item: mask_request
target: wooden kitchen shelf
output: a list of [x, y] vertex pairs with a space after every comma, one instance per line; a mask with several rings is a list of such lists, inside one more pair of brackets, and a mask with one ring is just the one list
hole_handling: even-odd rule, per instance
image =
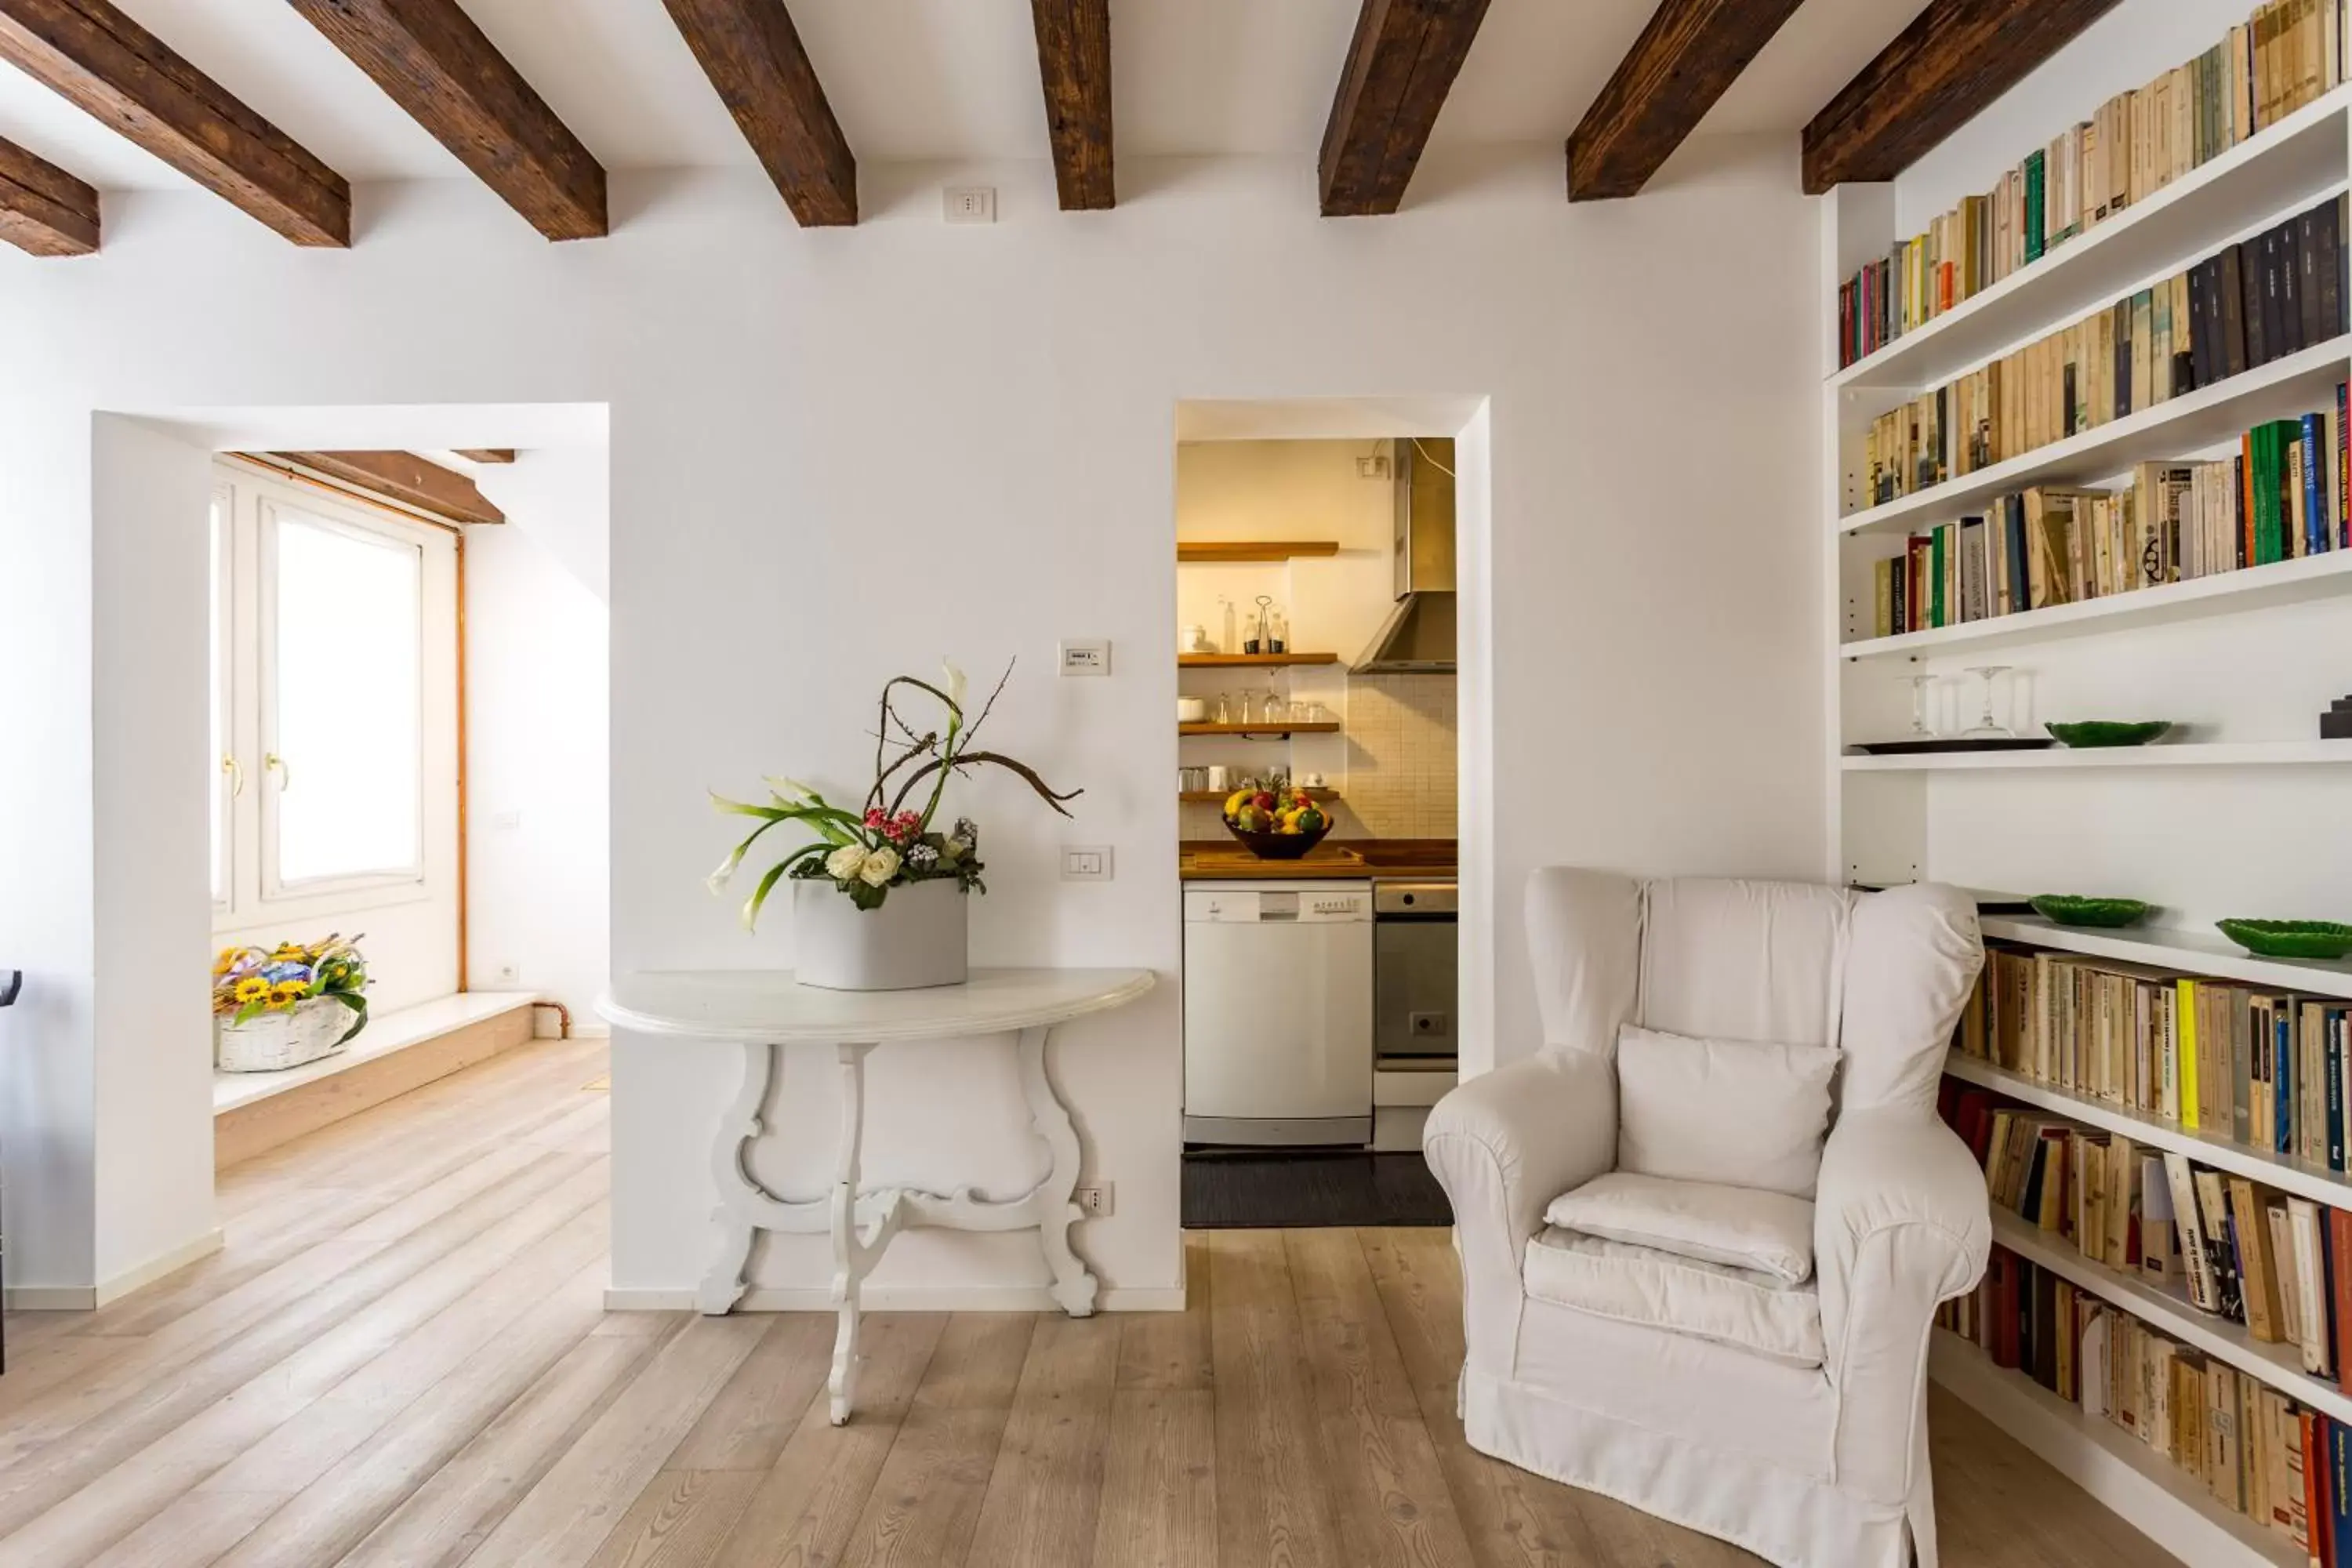
[[1338, 541], [1194, 541], [1178, 542], [1177, 558], [1180, 563], [1251, 563], [1272, 562], [1305, 557], [1329, 557], [1339, 553]]
[[1285, 721], [1274, 722], [1179, 722], [1180, 736], [1236, 736], [1283, 737], [1297, 733], [1337, 733], [1342, 726], [1337, 721]]
[[1338, 655], [1328, 652], [1286, 652], [1275, 654], [1180, 654], [1177, 658], [1180, 668], [1271, 667], [1306, 665], [1328, 665], [1339, 662]]
[[[1232, 791], [1181, 791], [1179, 799], [1184, 803], [1200, 804], [1221, 804], [1231, 795]], [[1310, 798], [1317, 801], [1329, 801], [1339, 799], [1339, 791], [1327, 787], [1313, 787], [1304, 790]]]

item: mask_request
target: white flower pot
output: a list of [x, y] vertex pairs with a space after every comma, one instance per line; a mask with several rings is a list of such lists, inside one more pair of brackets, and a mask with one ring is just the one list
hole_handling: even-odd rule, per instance
[[967, 980], [968, 919], [966, 896], [954, 879], [939, 879], [893, 887], [878, 910], [862, 910], [828, 879], [794, 881], [795, 978], [799, 984], [830, 989], [862, 991], [898, 990], [959, 984]]

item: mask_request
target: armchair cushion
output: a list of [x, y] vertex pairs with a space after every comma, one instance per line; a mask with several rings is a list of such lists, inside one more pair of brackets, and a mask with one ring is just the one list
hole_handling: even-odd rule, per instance
[[1814, 1192], [1831, 1109], [1831, 1085], [1841, 1059], [1837, 1047], [1685, 1037], [1627, 1025], [1620, 1030], [1617, 1052], [1619, 1095], [1618, 1169], [1679, 1181], [1744, 1186], [1809, 1199]]
[[1793, 1286], [1764, 1272], [1680, 1256], [1650, 1247], [1554, 1227], [1546, 1229], [1528, 1245], [1524, 1265], [1527, 1293], [1536, 1300], [1615, 1321], [1729, 1345], [1783, 1364], [1817, 1369], [1824, 1359], [1819, 1297], [1808, 1285]]
[[1682, 1257], [1767, 1274], [1784, 1284], [1800, 1284], [1812, 1274], [1814, 1205], [1801, 1198], [1762, 1190], [1679, 1181], [1620, 1172], [1601, 1175], [1552, 1201], [1544, 1216], [1552, 1227], [1637, 1245]]

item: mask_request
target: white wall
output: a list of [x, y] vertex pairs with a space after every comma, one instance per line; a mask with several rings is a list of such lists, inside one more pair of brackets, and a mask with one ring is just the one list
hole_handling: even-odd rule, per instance
[[40, 1257], [23, 1260], [12, 1284], [107, 1286], [202, 1242], [213, 1228], [209, 953], [209, 805], [204, 788], [208, 742], [208, 507], [214, 473], [207, 450], [131, 419], [100, 416], [91, 425], [92, 711], [95, 796], [95, 1128], [94, 1275], [87, 1279], [58, 1277]]
[[[469, 857], [467, 940], [471, 989], [527, 989], [567, 1006], [578, 1034], [604, 1033], [593, 1004], [606, 984], [609, 944], [609, 657], [605, 580], [608, 456], [600, 447], [527, 450], [512, 466], [482, 469], [477, 482], [509, 519], [505, 526], [473, 528], [467, 535]], [[511, 983], [500, 977], [505, 963], [518, 972]]]
[[[1115, 213], [1059, 215], [1044, 166], [867, 168], [859, 228], [800, 232], [758, 176], [616, 176], [612, 239], [550, 247], [469, 184], [363, 191], [351, 253], [300, 252], [203, 195], [110, 199], [107, 252], [64, 267], [0, 256], [0, 292], [19, 325], [0, 408], [0, 458], [39, 562], [61, 557], [59, 632], [76, 625], [71, 541], [88, 541], [85, 420], [89, 409], [320, 404], [608, 403], [611, 410], [612, 945], [615, 968], [788, 963], [787, 921], [746, 939], [700, 881], [728, 841], [703, 790], [751, 788], [763, 772], [855, 782], [877, 682], [953, 653], [976, 675], [1022, 657], [993, 730], [998, 744], [1088, 792], [1066, 827], [1003, 780], [979, 780], [958, 801], [987, 824], [992, 891], [974, 921], [977, 961], [1149, 965], [1170, 982], [1140, 1005], [1070, 1028], [1056, 1064], [1096, 1175], [1118, 1183], [1118, 1212], [1080, 1238], [1111, 1286], [1162, 1289], [1179, 1279], [1175, 807], [1171, 417], [1180, 398], [1437, 394], [1486, 398], [1492, 495], [1463, 505], [1493, 523], [1470, 554], [1493, 595], [1465, 637], [1491, 640], [1490, 712], [1464, 715], [1466, 794], [1471, 910], [1465, 973], [1496, 971], [1495, 1031], [1468, 1055], [1517, 1058], [1538, 1044], [1517, 906], [1528, 868], [1565, 860], [1659, 872], [1811, 873], [1823, 859], [1814, 480], [1815, 230], [1787, 138], [1686, 147], [1672, 179], [1634, 203], [1567, 205], [1554, 148], [1424, 168], [1412, 208], [1384, 221], [1322, 221], [1305, 163], [1125, 163]], [[708, 1133], [737, 1079], [730, 1053], [622, 1038], [615, 1047], [615, 1284], [687, 1289], [709, 1261]], [[1005, 1054], [940, 1049], [934, 1072], [877, 1062], [870, 1172], [1016, 1184], [1039, 1163], [1014, 1119]], [[908, 1236], [876, 1280], [1019, 1283], [1043, 1278], [1020, 1237]], [[799, 1196], [821, 1187], [832, 1126], [830, 1074], [795, 1059], [770, 1177]], [[53, 825], [11, 812], [0, 829], [31, 881], [11, 896], [70, 905], [87, 875], [21, 840]], [[27, 698], [70, 769], [90, 751], [70, 646], [58, 681]], [[1001, 187], [998, 226], [943, 227], [938, 185], [974, 178]], [[1052, 679], [1055, 640], [1107, 636], [1120, 649], [1111, 680]], [[1066, 888], [1054, 879], [1058, 843], [1115, 845], [1117, 881]], [[817, 1287], [830, 1274], [816, 1245], [777, 1247], [761, 1279]], [[51, 942], [49, 984], [84, 1005], [94, 980], [85, 949]], [[71, 789], [11, 779], [5, 805], [58, 808], [57, 831], [79, 832]], [[1738, 287], [1725, 287], [1725, 237], [1738, 236]], [[49, 1159], [37, 1136], [10, 1147], [11, 1161]]]

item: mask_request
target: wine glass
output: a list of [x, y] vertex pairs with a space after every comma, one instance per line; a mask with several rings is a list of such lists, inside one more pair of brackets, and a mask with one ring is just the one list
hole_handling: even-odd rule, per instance
[[1969, 668], [1968, 673], [1981, 678], [1984, 687], [1983, 710], [1977, 722], [1962, 733], [1965, 739], [2002, 739], [2014, 738], [2014, 731], [1997, 721], [1993, 709], [1994, 679], [2012, 668], [2000, 664]]
[[1932, 739], [1936, 732], [1927, 721], [1928, 694], [1940, 678], [1931, 674], [1918, 673], [1906, 678], [1912, 689], [1912, 722], [1910, 733], [1914, 740]]

